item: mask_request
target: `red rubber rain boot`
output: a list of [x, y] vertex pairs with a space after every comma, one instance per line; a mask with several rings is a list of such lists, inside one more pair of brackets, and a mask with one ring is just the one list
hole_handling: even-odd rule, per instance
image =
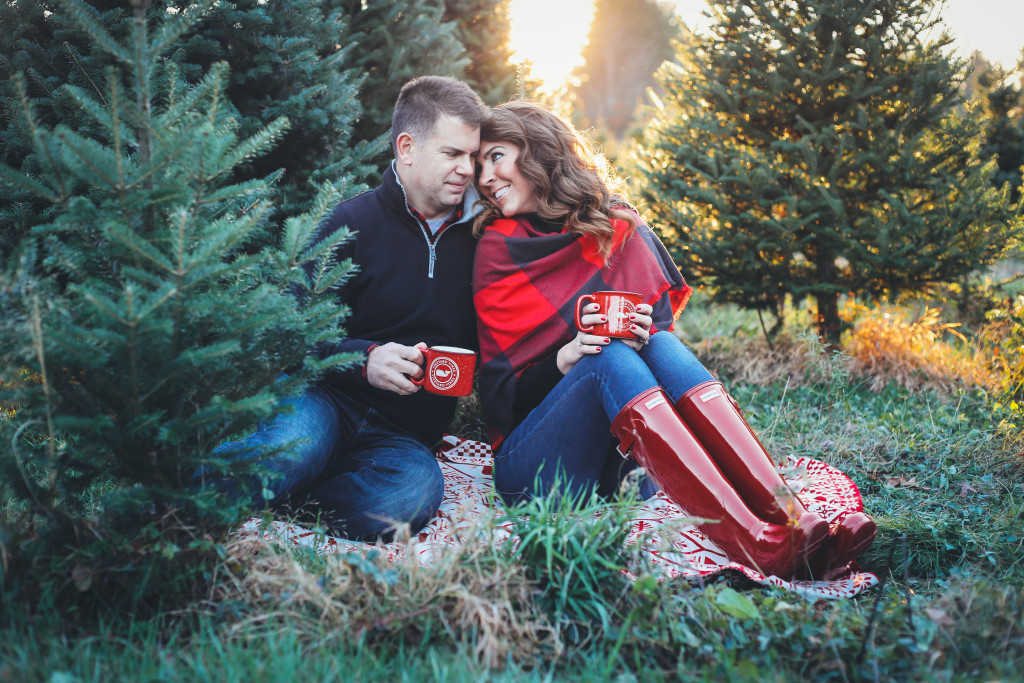
[[735, 402], [719, 381], [710, 381], [698, 385], [687, 392], [676, 405], [677, 411], [754, 512], [763, 519], [778, 524], [788, 524], [807, 529], [809, 538], [818, 540], [816, 544], [808, 543], [808, 554], [815, 572], [820, 573], [846, 565], [873, 542], [877, 529], [873, 520], [863, 513], [851, 513], [830, 532], [828, 523], [816, 514], [808, 511], [784, 481], [759, 440], [742, 416]]
[[805, 559], [802, 550], [804, 537], [796, 528], [773, 524], [758, 518], [749, 508], [675, 411], [669, 398], [660, 387], [654, 387], [633, 398], [613, 420], [610, 433], [618, 439], [620, 452], [633, 457], [672, 500], [693, 515], [710, 520], [699, 525], [702, 531], [734, 560], [755, 568], [763, 574], [789, 578]]

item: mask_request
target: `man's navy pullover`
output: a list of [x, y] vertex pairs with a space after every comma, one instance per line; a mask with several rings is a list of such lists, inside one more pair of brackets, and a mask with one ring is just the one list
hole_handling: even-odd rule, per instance
[[[464, 199], [462, 219], [431, 238], [428, 226], [410, 212], [404, 190], [398, 181], [392, 163], [379, 186], [337, 206], [321, 229], [321, 237], [345, 226], [358, 233], [339, 248], [337, 259], [351, 258], [359, 269], [338, 292], [338, 300], [352, 309], [344, 324], [348, 336], [334, 343], [322, 345], [316, 350], [321, 357], [341, 352], [367, 353], [372, 345], [394, 342], [410, 346], [422, 341], [429, 346], [445, 345], [478, 349], [472, 293], [472, 263], [476, 240], [470, 231], [476, 194], [471, 185]], [[361, 365], [347, 371], [329, 371], [320, 381], [375, 409], [398, 426], [418, 434], [427, 444], [434, 444], [454, 416], [456, 399], [419, 391], [406, 397], [370, 386]]]

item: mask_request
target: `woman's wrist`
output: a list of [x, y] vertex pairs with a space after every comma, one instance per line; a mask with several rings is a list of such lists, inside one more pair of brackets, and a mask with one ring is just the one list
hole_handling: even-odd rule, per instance
[[574, 340], [564, 345], [559, 350], [557, 354], [556, 361], [557, 366], [562, 375], [566, 375], [572, 368], [575, 364], [575, 360], [570, 360], [573, 351], [573, 347], [576, 343], [574, 338]]

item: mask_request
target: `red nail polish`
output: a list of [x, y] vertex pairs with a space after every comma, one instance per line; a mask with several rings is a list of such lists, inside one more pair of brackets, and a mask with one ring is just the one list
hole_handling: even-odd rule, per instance
[[610, 339], [609, 338], [605, 338], [604, 341], [605, 344], [610, 343]]

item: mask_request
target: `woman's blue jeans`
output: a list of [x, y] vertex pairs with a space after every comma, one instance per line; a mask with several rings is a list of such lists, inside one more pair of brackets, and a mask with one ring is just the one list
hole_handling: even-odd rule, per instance
[[[304, 394], [287, 402], [287, 409], [242, 441], [221, 444], [216, 452], [232, 452], [243, 458], [260, 458], [262, 467], [274, 475], [267, 486], [275, 495], [265, 498], [257, 482], [245, 482], [253, 493], [253, 505], [258, 509], [266, 505], [318, 521], [333, 534], [356, 540], [372, 541], [389, 535], [398, 524], [408, 523], [413, 532], [425, 525], [441, 505], [444, 486], [442, 472], [430, 448], [416, 435], [393, 424], [374, 409], [352, 399], [333, 387], [313, 384]], [[237, 493], [237, 482], [217, 482], [223, 488]]]
[[[617, 340], [605, 346], [599, 354], [585, 356], [508, 437], [495, 454], [494, 481], [497, 491], [508, 504], [549, 493], [556, 488], [574, 497], [595, 493], [608, 498], [617, 491], [624, 477], [636, 464], [620, 455], [610, 431], [611, 422], [629, 401], [644, 391], [660, 385], [675, 403], [688, 389], [714, 378], [673, 333], [662, 331], [652, 336], [649, 343], [638, 352]], [[646, 499], [658, 490], [646, 476], [640, 483], [640, 495]]]

